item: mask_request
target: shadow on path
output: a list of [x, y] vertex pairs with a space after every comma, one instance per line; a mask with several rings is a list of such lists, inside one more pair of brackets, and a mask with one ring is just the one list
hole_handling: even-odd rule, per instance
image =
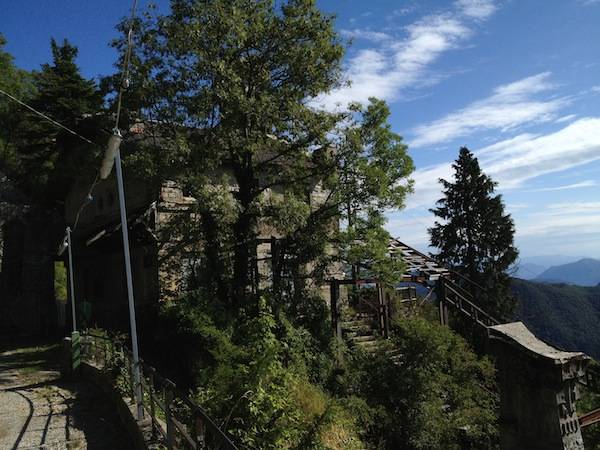
[[33, 346], [29, 343], [25, 346], [14, 343], [10, 345], [0, 345], [3, 350], [0, 354], [0, 449], [79, 449], [116, 450], [133, 448], [111, 406], [95, 386], [83, 381], [61, 381], [57, 366], [59, 345], [48, 343], [38, 343]]

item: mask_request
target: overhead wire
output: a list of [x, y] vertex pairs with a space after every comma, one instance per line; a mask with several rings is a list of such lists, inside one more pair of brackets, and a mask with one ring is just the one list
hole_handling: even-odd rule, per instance
[[[122, 107], [122, 100], [124, 92], [129, 86], [129, 68], [133, 44], [132, 40], [133, 28], [137, 6], [138, 0], [133, 0], [127, 36], [127, 47], [124, 61], [117, 102], [114, 131], [120, 134], [119, 125]], [[73, 228], [74, 231], [79, 221], [80, 214], [91, 200], [93, 190], [99, 181], [100, 177], [99, 174], [97, 174], [82, 204], [77, 213]]]
[[[114, 129], [118, 131], [122, 107], [122, 98], [125, 91], [129, 86], [129, 68], [133, 44], [132, 41], [133, 27], [138, 0], [133, 0], [129, 26], [127, 37], [127, 48], [124, 61], [122, 75], [119, 89]], [[83, 136], [65, 125], [57, 121], [0, 88], [0, 92], [8, 98], [59, 128], [64, 130], [85, 142], [98, 148], [103, 149], [104, 147]], [[91, 185], [76, 214], [72, 230], [70, 231], [75, 231], [79, 222], [80, 216], [84, 209], [93, 199], [92, 193], [99, 181], [99, 174], [96, 175]]]
[[62, 124], [53, 119], [45, 114], [39, 111], [0, 88], [0, 92], [10, 99], [31, 111], [49, 122], [62, 129], [79, 138], [89, 144], [102, 148], [100, 145], [79, 134], [73, 130]]
[[115, 130], [119, 130], [119, 124], [122, 106], [122, 98], [125, 91], [129, 86], [129, 68], [133, 44], [132, 40], [133, 28], [137, 6], [137, 0], [133, 0], [127, 36], [127, 47], [123, 64], [121, 80], [118, 93], [116, 114], [115, 123]]
[[[0, 88], [0, 92], [11, 100], [19, 104], [50, 123], [61, 129], [62, 129], [75, 136], [87, 143], [101, 149], [104, 148], [99, 144], [85, 137], [63, 124], [57, 121], [7, 92]], [[91, 201], [93, 191], [99, 181], [99, 177], [97, 174], [95, 178], [87, 192], [86, 196], [83, 201], [77, 212], [72, 231], [74, 231], [77, 226], [82, 211]]]

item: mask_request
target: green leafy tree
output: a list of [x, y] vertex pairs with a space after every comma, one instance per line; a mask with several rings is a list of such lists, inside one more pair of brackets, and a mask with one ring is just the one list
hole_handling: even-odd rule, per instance
[[391, 284], [396, 283], [401, 272], [400, 261], [390, 258], [388, 249], [389, 235], [384, 228], [385, 220], [384, 214], [386, 210], [403, 208], [406, 195], [411, 191], [412, 183], [408, 178], [413, 169], [413, 164], [401, 137], [392, 131], [388, 121], [390, 113], [389, 109], [384, 101], [372, 98], [366, 106], [355, 104], [350, 107], [355, 122], [346, 127], [336, 148], [337, 167], [336, 178], [331, 188], [336, 190], [341, 204], [340, 218], [347, 224], [341, 235], [341, 254], [345, 263], [351, 266], [353, 278], [360, 277], [361, 266], [366, 267], [368, 274]]
[[[171, 14], [158, 17], [151, 11], [135, 22], [136, 50], [132, 56], [131, 89], [126, 98], [126, 119], [145, 121], [145, 134], [152, 137], [125, 156], [127, 166], [158, 182], [167, 178], [175, 179], [198, 200], [196, 222], [177, 224], [178, 234], [203, 243], [203, 279], [224, 302], [244, 304], [244, 299], [255, 298], [260, 281], [256, 276], [257, 235], [270, 231], [277, 239], [272, 250], [273, 287], [289, 299], [302, 297], [308, 280], [323, 277], [330, 262], [341, 256], [334, 248], [344, 241], [343, 260], [366, 261], [377, 273], [391, 277], [394, 262], [386, 260], [385, 249], [389, 237], [383, 227], [385, 209], [401, 207], [409, 186], [405, 179], [413, 168], [400, 137], [392, 132], [387, 122], [390, 113], [384, 102], [373, 99], [366, 107], [355, 105], [349, 113], [341, 114], [314, 109], [309, 101], [339, 85], [343, 48], [333, 27], [333, 17], [319, 11], [313, 0], [293, 0], [282, 2], [245, 0], [200, 2], [179, 0], [171, 2]], [[337, 234], [339, 220], [352, 222], [346, 234]], [[106, 89], [116, 89], [119, 75], [105, 80]], [[125, 54], [124, 40], [114, 43]], [[119, 29], [126, 31], [129, 23], [123, 22]]]
[[[19, 125], [23, 119], [25, 112], [21, 107], [4, 95], [0, 93], [0, 168], [6, 172], [11, 171], [15, 163], [15, 142]], [[28, 101], [34, 93], [34, 89], [31, 78], [31, 74], [14, 66], [13, 56], [3, 50], [6, 43], [5, 39], [0, 33], [0, 89], [21, 100]]]
[[[480, 292], [474, 292], [477, 298], [483, 302], [481, 306], [489, 313], [499, 318], [510, 317], [516, 303], [510, 292], [510, 280], [507, 272], [518, 256], [518, 252], [514, 245], [514, 224], [510, 215], [505, 213], [501, 196], [494, 193], [496, 183], [488, 176], [482, 172], [477, 159], [467, 148], [463, 147], [453, 165], [454, 173], [454, 182], [440, 179], [444, 196], [437, 203], [437, 207], [431, 210], [438, 219], [429, 230], [431, 245], [439, 249], [436, 256], [441, 262], [458, 271], [484, 288], [485, 296]], [[466, 289], [474, 289], [472, 285], [466, 285]]]
[[[194, 196], [201, 198], [204, 183], [218, 184], [220, 180], [208, 176], [212, 170], [225, 171], [223, 183], [235, 201], [235, 215], [224, 233], [232, 238], [223, 246], [231, 251], [231, 256], [223, 257], [214, 270], [230, 270], [229, 300], [242, 303], [248, 298], [255, 283], [252, 278], [258, 223], [272, 193], [287, 191], [290, 198], [305, 197], [319, 171], [314, 164], [311, 149], [322, 146], [338, 116], [311, 108], [307, 100], [335, 87], [338, 82], [343, 49], [333, 28], [333, 18], [320, 12], [311, 0], [295, 0], [283, 2], [244, 0], [199, 2], [188, 0], [171, 1], [171, 13], [166, 16], [139, 21], [132, 79], [146, 95], [132, 92], [129, 117], [158, 118], [162, 123], [161, 135], [170, 134], [174, 153], [165, 152], [181, 168], [177, 178]], [[204, 224], [214, 223], [218, 218], [200, 205], [199, 212]], [[206, 249], [216, 255], [224, 255], [222, 239], [206, 239], [207, 245], [219, 245], [218, 249]], [[165, 167], [149, 152], [139, 157], [154, 161], [148, 166]], [[204, 237], [212, 231], [201, 226]]]

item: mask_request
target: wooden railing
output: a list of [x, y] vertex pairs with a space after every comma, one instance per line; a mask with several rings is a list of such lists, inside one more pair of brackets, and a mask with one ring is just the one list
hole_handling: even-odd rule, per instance
[[[204, 449], [237, 450], [236, 446], [215, 421], [209, 417], [205, 410], [178, 389], [172, 381], [159, 375], [153, 367], [140, 360], [141, 383], [144, 413], [148, 415], [151, 422], [153, 438], [159, 441], [169, 450], [180, 449], [188, 449], [199, 450]], [[96, 332], [89, 331], [82, 334], [82, 360], [111, 375], [115, 385], [123, 395], [134, 398], [135, 387], [133, 373], [133, 356], [121, 339]]]
[[469, 318], [479, 325], [483, 327], [498, 325], [500, 322], [474, 303], [473, 299], [470, 293], [452, 281], [445, 277], [441, 277], [439, 281], [442, 292], [442, 300], [448, 303], [465, 316]]

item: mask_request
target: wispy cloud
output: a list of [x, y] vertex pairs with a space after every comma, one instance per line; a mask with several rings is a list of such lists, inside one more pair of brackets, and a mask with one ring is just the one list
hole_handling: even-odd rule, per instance
[[572, 212], [568, 212], [556, 214], [539, 214], [531, 217], [526, 221], [518, 221], [516, 225], [517, 234], [520, 238], [529, 237], [538, 237], [543, 236], [546, 238], [556, 236], [591, 235], [597, 235], [598, 225], [600, 222], [600, 215], [597, 210], [597, 214], [576, 214]]
[[462, 11], [466, 15], [478, 19], [486, 19], [494, 13], [496, 9], [496, 5], [492, 2], [485, 0], [457, 0], [456, 4]]
[[573, 120], [578, 116], [574, 114], [570, 114], [568, 115], [562, 116], [555, 120], [556, 123], [562, 123], [569, 122]]
[[582, 188], [598, 186], [598, 182], [594, 180], [587, 180], [580, 182], [566, 185], [550, 187], [535, 189], [528, 191], [531, 192], [547, 192], [567, 190], [577, 189]]
[[472, 103], [466, 107], [427, 124], [421, 125], [413, 129], [414, 137], [408, 143], [414, 148], [450, 142], [458, 138], [468, 136], [482, 130], [495, 130], [508, 131], [524, 124], [554, 120], [558, 111], [570, 102], [566, 97], [553, 98], [548, 100], [535, 99], [536, 95], [553, 90], [556, 86], [550, 81], [550, 72], [544, 72], [495, 88], [490, 97]]
[[[582, 118], [553, 133], [542, 135], [524, 134], [497, 143], [475, 152], [478, 157], [483, 170], [498, 182], [501, 189], [508, 189], [520, 187], [527, 181], [542, 175], [562, 171], [600, 159], [600, 118]], [[441, 195], [438, 178], [451, 179], [452, 175], [451, 163], [448, 162], [416, 170], [413, 176], [415, 193], [408, 199], [407, 208], [431, 207]]]
[[339, 32], [343, 36], [352, 39], [360, 39], [375, 42], [381, 42], [390, 40], [393, 38], [389, 34], [382, 32], [373, 31], [364, 29], [356, 29], [348, 30], [344, 29]]
[[349, 102], [365, 102], [372, 96], [392, 101], [398, 98], [404, 89], [422, 83], [423, 75], [444, 52], [457, 48], [472, 34], [471, 23], [487, 18], [495, 9], [494, 0], [460, 0], [454, 4], [452, 9], [423, 17], [405, 28], [406, 35], [402, 38], [386, 36], [382, 33], [365, 30], [347, 30], [344, 34], [378, 43], [380, 45], [361, 50], [347, 62], [346, 78], [351, 83], [313, 101], [314, 106], [330, 109], [344, 108]]
[[554, 215], [559, 214], [564, 215], [575, 214], [596, 213], [600, 213], [600, 202], [563, 202], [561, 203], [554, 203], [547, 206], [547, 209], [551, 210], [550, 214]]

